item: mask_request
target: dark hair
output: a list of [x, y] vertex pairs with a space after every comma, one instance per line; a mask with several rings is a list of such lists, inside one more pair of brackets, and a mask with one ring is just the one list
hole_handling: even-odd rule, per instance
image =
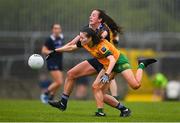
[[100, 40], [100, 38], [92, 28], [86, 27], [82, 29], [81, 28], [80, 32], [85, 32], [88, 34], [85, 36], [89, 37], [92, 37], [93, 45], [98, 44]]
[[109, 16], [105, 13], [106, 12], [100, 9], [93, 9], [96, 10], [99, 12], [99, 18], [102, 18], [102, 23], [106, 23], [113, 33], [118, 33], [123, 34], [122, 27], [118, 26], [118, 24], [116, 24], [114, 20]]
[[51, 29], [53, 29], [55, 25], [59, 25], [60, 27], [62, 26], [58, 23], [54, 23], [51, 25]]

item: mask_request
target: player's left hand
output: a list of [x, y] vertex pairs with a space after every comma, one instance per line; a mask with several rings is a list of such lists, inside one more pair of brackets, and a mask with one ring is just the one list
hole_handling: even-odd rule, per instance
[[52, 51], [46, 56], [46, 60], [48, 60], [52, 57], [57, 53], [54, 49], [53, 51]]
[[109, 83], [110, 82], [109, 77], [109, 76], [106, 72], [105, 74], [101, 76], [100, 81], [101, 83], [106, 84], [104, 83]]

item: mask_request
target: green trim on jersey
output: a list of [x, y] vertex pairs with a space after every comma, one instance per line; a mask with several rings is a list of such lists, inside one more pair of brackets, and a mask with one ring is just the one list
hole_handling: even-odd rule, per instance
[[106, 58], [107, 57], [110, 55], [112, 55], [112, 54], [109, 50], [104, 54]]
[[113, 69], [114, 72], [119, 73], [120, 73], [127, 69], [131, 69], [131, 66], [128, 59], [125, 55], [121, 53]]

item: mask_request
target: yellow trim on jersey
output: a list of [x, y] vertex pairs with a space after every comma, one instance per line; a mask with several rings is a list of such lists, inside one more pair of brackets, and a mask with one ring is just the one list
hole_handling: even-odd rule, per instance
[[109, 33], [110, 41], [109, 42], [115, 46], [113, 40], [114, 40], [113, 35], [113, 33], [109, 27], [106, 23], [103, 24], [109, 29]]

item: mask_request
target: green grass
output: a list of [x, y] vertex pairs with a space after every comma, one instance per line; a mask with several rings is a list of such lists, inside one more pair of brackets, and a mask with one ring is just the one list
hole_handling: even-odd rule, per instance
[[68, 108], [66, 111], [62, 112], [56, 109], [44, 104], [40, 103], [40, 101], [28, 100], [0, 100], [0, 121], [20, 121], [24, 122], [31, 121], [63, 121], [68, 122], [66, 121], [73, 122], [71, 121], [79, 122], [77, 121], [88, 122], [112, 122], [129, 121], [127, 122], [134, 121], [162, 121], [160, 122], [167, 121], [180, 121], [180, 102], [158, 102], [154, 103], [146, 102], [130, 102], [128, 103], [124, 102], [124, 104], [131, 108], [132, 112], [132, 116], [127, 118], [123, 118], [119, 117], [119, 111], [108, 106], [105, 106], [105, 111], [107, 115], [106, 117], [95, 117], [94, 114], [95, 110], [96, 110], [94, 101], [78, 101], [70, 100], [69, 103]]

